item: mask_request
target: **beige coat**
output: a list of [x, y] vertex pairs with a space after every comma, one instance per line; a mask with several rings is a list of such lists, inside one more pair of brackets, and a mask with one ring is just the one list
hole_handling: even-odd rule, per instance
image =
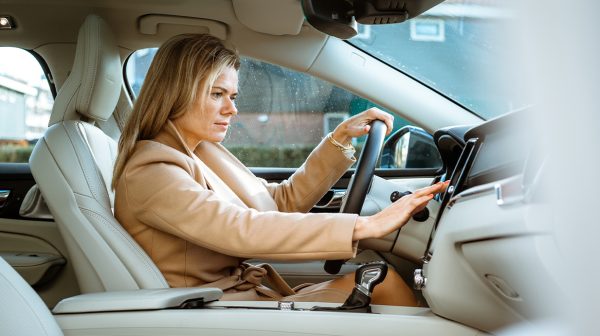
[[328, 141], [322, 141], [305, 162], [289, 179], [279, 184], [269, 183], [255, 176], [220, 144], [203, 142], [192, 152], [186, 145], [173, 123], [169, 122], [153, 141], [139, 141], [116, 186], [115, 216], [154, 261], [172, 287], [216, 286], [233, 295], [229, 299], [255, 299], [257, 286], [266, 272], [262, 269], [250, 268], [241, 263], [247, 258], [282, 260], [348, 259], [356, 254], [356, 245], [352, 243], [352, 235], [357, 215], [347, 214], [306, 213], [344, 173], [354, 162]]

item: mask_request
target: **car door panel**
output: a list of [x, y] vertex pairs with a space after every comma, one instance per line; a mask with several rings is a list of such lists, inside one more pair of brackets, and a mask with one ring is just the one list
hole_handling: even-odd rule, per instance
[[[359, 247], [366, 249], [370, 249], [381, 252], [389, 252], [418, 264], [424, 255], [439, 207], [438, 200], [432, 200], [427, 206], [427, 218], [418, 220], [412, 218], [399, 230], [393, 232], [382, 238], [376, 239], [369, 239], [361, 241]], [[392, 204], [391, 195], [396, 191], [400, 192], [413, 191], [430, 185], [433, 181], [432, 177], [426, 178], [422, 177], [416, 178], [397, 178], [387, 180], [377, 176], [374, 176], [371, 187], [360, 214], [365, 216], [372, 215], [382, 210]]]
[[[430, 184], [432, 177], [440, 174], [440, 169], [412, 169], [375, 169], [375, 175], [387, 180], [393, 181], [399, 185], [399, 191], [413, 190]], [[260, 167], [261, 168], [254, 167], [249, 169], [258, 177], [268, 181], [278, 183], [290, 177], [296, 170], [296, 168]], [[316, 205], [327, 204], [336, 191], [343, 191], [347, 188], [351, 178], [354, 173], [354, 169], [350, 169], [333, 185], [331, 189]], [[317, 206], [310, 211], [315, 212], [339, 212], [340, 208], [336, 207], [327, 209]], [[405, 187], [408, 189], [403, 189]]]
[[0, 163], [0, 218], [12, 218], [17, 219], [21, 218], [19, 211], [20, 206], [27, 192], [35, 183], [31, 175], [28, 165], [24, 163]]
[[41, 287], [47, 283], [51, 282], [66, 262], [66, 261], [52, 245], [45, 241], [36, 237], [20, 234], [4, 232], [0, 232], [0, 242], [2, 242], [2, 251], [0, 251], [0, 257], [4, 258], [32, 287]]

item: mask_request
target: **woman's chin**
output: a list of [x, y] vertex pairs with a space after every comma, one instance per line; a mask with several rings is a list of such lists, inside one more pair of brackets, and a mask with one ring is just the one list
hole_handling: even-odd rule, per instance
[[218, 134], [214, 134], [208, 139], [207, 140], [211, 142], [219, 143], [225, 140], [226, 133], [220, 133]]

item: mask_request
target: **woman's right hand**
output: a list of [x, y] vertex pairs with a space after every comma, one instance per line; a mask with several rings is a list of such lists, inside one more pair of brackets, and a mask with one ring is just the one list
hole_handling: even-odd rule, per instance
[[405, 196], [401, 198], [380, 212], [374, 215], [365, 217], [361, 216], [357, 219], [353, 234], [353, 241], [371, 238], [380, 238], [400, 228], [410, 220], [411, 216], [425, 208], [425, 207], [435, 194], [445, 191], [450, 181], [445, 182], [439, 182], [433, 185], [417, 190], [413, 193]]

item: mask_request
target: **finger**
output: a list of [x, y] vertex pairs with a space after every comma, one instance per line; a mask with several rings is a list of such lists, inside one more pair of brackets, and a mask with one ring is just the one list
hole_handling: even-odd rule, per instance
[[443, 186], [442, 185], [443, 190], [440, 192], [445, 192], [447, 189], [451, 181], [449, 180], [442, 182]]
[[354, 137], [362, 136], [369, 132], [370, 128], [369, 124], [374, 120], [379, 120], [383, 121], [386, 125], [386, 135], [388, 135], [392, 132], [393, 128], [393, 123], [394, 117], [390, 114], [375, 107], [373, 107], [345, 121], [347, 125], [346, 130], [348, 135]]
[[390, 114], [375, 107], [368, 109], [366, 114], [369, 119], [373, 120], [378, 119], [384, 121], [390, 117], [391, 116]]
[[369, 115], [373, 118], [377, 118], [377, 114], [378, 115], [383, 111], [376, 107], [371, 107], [366, 111], [368, 115]]
[[420, 197], [426, 195], [432, 194], [436, 192], [440, 187], [438, 183], [435, 184], [427, 187], [426, 187], [419, 189], [413, 192], [413, 193], [416, 197]]
[[430, 198], [423, 202], [413, 210], [412, 215], [413, 215], [421, 211], [426, 208], [426, 207], [428, 203], [432, 198]]
[[439, 193], [444, 191], [447, 186], [447, 184], [443, 182], [439, 182], [430, 186], [416, 190], [414, 194], [418, 197], [429, 194], [434, 194]]
[[351, 125], [353, 126], [348, 126], [346, 129], [346, 134], [351, 137], [358, 137], [364, 135], [368, 133], [370, 129], [370, 125]]
[[418, 197], [416, 197], [410, 202], [413, 206], [413, 211], [410, 213], [414, 213], [419, 211], [423, 209], [433, 197], [433, 194], [429, 194], [427, 195], [422, 196]]
[[369, 113], [371, 118], [376, 119], [383, 121], [386, 125], [387, 126], [386, 135], [389, 135], [393, 129], [393, 122], [394, 118], [391, 114], [381, 110], [377, 108], [373, 108], [368, 110]]
[[433, 194], [429, 194], [418, 196], [415, 194], [411, 194], [401, 198], [393, 203], [392, 203], [396, 208], [406, 210], [404, 211], [412, 212], [416, 208], [428, 203], [433, 197]]
[[389, 115], [391, 116], [385, 120], [386, 126], [387, 126], [387, 130], [386, 135], [388, 135], [392, 132], [394, 127], [393, 124], [394, 119], [393, 116]]

